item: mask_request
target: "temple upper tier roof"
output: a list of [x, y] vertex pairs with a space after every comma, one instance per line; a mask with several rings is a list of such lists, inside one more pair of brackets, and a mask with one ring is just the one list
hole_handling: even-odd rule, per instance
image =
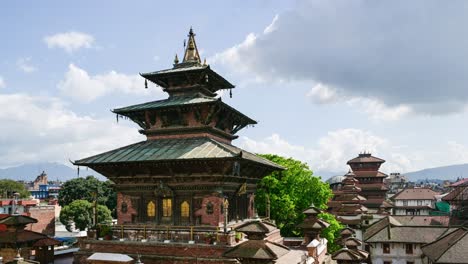
[[371, 153], [360, 153], [359, 156], [348, 161], [347, 164], [360, 163], [384, 163], [385, 161], [385, 160], [372, 156]]
[[187, 160], [231, 159], [242, 159], [246, 160], [277, 169], [283, 169], [282, 167], [268, 160], [236, 147], [229, 144], [223, 143], [207, 137], [202, 137], [198, 138], [164, 139], [150, 141], [144, 141], [113, 150], [90, 157], [75, 161], [74, 164], [88, 166], [103, 164], [141, 162], [149, 162]]
[[202, 93], [208, 96], [216, 96], [216, 91], [224, 89], [231, 89], [236, 87], [229, 82], [210, 68], [205, 61], [202, 64], [198, 51], [195, 39], [195, 35], [191, 28], [188, 37], [188, 41], [182, 63], [180, 63], [176, 54], [173, 66], [174, 68], [139, 74], [144, 78], [160, 86], [165, 91], [172, 95], [175, 94]]

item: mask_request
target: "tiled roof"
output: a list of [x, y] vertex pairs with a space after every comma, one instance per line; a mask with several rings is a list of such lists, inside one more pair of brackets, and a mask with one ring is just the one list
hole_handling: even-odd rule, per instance
[[460, 180], [450, 185], [450, 187], [466, 186], [468, 186], [468, 178], [466, 178], [461, 180]]
[[392, 200], [435, 200], [434, 196], [439, 194], [439, 193], [427, 188], [409, 188], [401, 191], [392, 197]]
[[253, 220], [255, 221], [250, 221], [243, 224], [234, 229], [238, 232], [242, 232], [247, 234], [250, 233], [262, 233], [266, 234], [278, 228], [275, 225], [266, 221], [259, 221]]
[[[388, 176], [388, 175], [379, 171], [355, 171], [355, 176], [356, 178], [365, 177], [379, 177], [384, 178]], [[362, 181], [361, 183], [363, 183]]]
[[141, 162], [174, 161], [204, 159], [214, 159], [237, 158], [251, 161], [279, 169], [283, 169], [282, 167], [268, 160], [228, 144], [219, 142], [213, 139], [206, 137], [198, 138], [166, 139], [151, 140], [144, 141], [130, 145], [107, 152], [90, 157], [75, 161], [75, 165], [91, 166], [92, 165], [112, 163]]
[[452, 232], [445, 235], [441, 237], [435, 241], [426, 245], [421, 248], [424, 254], [434, 263], [466, 263], [468, 259], [468, 228], [458, 228]]
[[224, 254], [225, 257], [232, 258], [260, 259], [269, 260], [267, 259], [273, 260], [277, 259], [282, 256], [288, 253], [290, 251], [286, 246], [265, 240], [249, 240], [227, 250]]
[[378, 242], [389, 242], [412, 243], [419, 243], [423, 244], [432, 242], [447, 231], [447, 227], [435, 227], [431, 226], [427, 227], [403, 226], [394, 226], [390, 228], [390, 232], [385, 228], [382, 229], [373, 236], [365, 240], [367, 243]]
[[347, 164], [356, 163], [384, 163], [385, 161], [385, 160], [375, 157], [370, 154], [359, 154], [359, 156], [348, 161]]
[[450, 218], [449, 216], [409, 216], [403, 215], [401, 216], [390, 216], [393, 218], [403, 225], [408, 226], [448, 226]]
[[0, 220], [0, 224], [3, 224], [7, 226], [11, 226], [26, 225], [32, 223], [37, 223], [38, 221], [34, 218], [28, 217], [30, 216], [18, 215], [11, 215]]

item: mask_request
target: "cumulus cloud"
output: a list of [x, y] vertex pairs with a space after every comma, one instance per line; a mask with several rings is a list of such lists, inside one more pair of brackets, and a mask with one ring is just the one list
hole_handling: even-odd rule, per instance
[[0, 76], [0, 88], [4, 88], [6, 85], [6, 84], [2, 76]]
[[24, 94], [0, 94], [0, 104], [2, 108], [0, 115], [0, 122], [7, 125], [0, 130], [0, 167], [6, 167], [30, 162], [53, 161], [67, 163], [69, 159], [77, 159], [92, 155], [141, 140], [142, 136], [137, 133], [136, 129], [117, 124], [113, 118], [108, 119], [98, 119], [87, 116], [81, 116], [68, 109], [60, 99], [47, 97], [37, 97]]
[[276, 16], [273, 23], [260, 33], [250, 33], [244, 41], [214, 56], [216, 63], [224, 64], [233, 70], [251, 74], [263, 80], [278, 80], [301, 81], [308, 80], [338, 89], [346, 96], [376, 98], [389, 107], [407, 106], [417, 113], [444, 114], [462, 111], [468, 100], [468, 77], [465, 73], [468, 69], [468, 35], [462, 26], [468, 23], [468, 1], [453, 1], [449, 3], [437, 1], [350, 1], [302, 0], [291, 10]]
[[274, 134], [263, 139], [257, 140], [246, 137], [240, 139], [239, 146], [255, 153], [270, 153], [297, 159], [308, 163], [311, 168], [316, 171], [341, 172], [348, 170], [347, 161], [365, 151], [387, 160], [383, 167], [384, 171], [389, 172], [406, 172], [421, 168], [425, 165], [417, 153], [409, 152], [403, 152], [399, 149], [392, 148], [389, 140], [385, 138], [364, 130], [348, 128], [328, 132], [328, 133], [314, 142], [312, 147], [306, 147], [292, 144], [278, 134]]
[[31, 63], [31, 58], [29, 57], [25, 58], [19, 58], [16, 63], [17, 67], [21, 70], [26, 73], [31, 73], [36, 71], [38, 69], [33, 65]]
[[86, 102], [90, 102], [100, 97], [110, 93], [114, 94], [118, 92], [125, 94], [141, 95], [158, 94], [163, 94], [159, 89], [144, 89], [144, 85], [143, 78], [137, 75], [128, 75], [111, 71], [107, 73], [92, 76], [86, 71], [73, 64], [69, 64], [68, 70], [65, 74], [64, 79], [59, 82], [57, 86], [59, 90], [61, 90], [64, 95]]
[[393, 121], [401, 119], [403, 117], [413, 113], [412, 106], [400, 104], [399, 105], [389, 106], [377, 98], [362, 97], [356, 96], [347, 96], [341, 91], [322, 84], [323, 83], [318, 83], [312, 87], [312, 89], [305, 95], [315, 103], [320, 104], [344, 103], [362, 112], [367, 114], [370, 118], [374, 120]]
[[55, 34], [44, 37], [43, 41], [47, 44], [48, 48], [63, 48], [66, 52], [71, 53], [79, 49], [84, 48], [90, 48], [94, 45], [95, 40], [93, 36], [82, 32], [70, 31], [71, 32], [59, 33]]

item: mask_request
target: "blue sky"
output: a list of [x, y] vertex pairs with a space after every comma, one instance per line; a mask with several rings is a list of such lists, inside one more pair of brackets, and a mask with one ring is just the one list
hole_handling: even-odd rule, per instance
[[171, 67], [175, 52], [181, 55], [188, 30], [193, 25], [201, 54], [214, 69], [236, 85], [233, 98], [223, 95], [223, 100], [259, 122], [258, 126], [242, 130], [234, 144], [254, 152], [275, 153], [306, 161], [314, 171], [346, 171], [346, 161], [365, 150], [387, 160], [384, 172], [405, 172], [431, 167], [468, 162], [467, 111], [468, 30], [464, 28], [468, 4], [463, 1], [440, 2], [436, 1], [394, 1], [388, 2], [362, 1], [271, 1], [131, 1], [82, 1], [76, 2], [50, 1], [19, 1], [4, 3], [0, 10], [0, 97], [2, 129], [0, 133], [0, 168], [31, 162], [54, 161], [63, 163], [144, 139], [137, 132], [137, 126], [128, 121], [117, 122], [109, 110], [117, 107], [165, 98], [159, 88], [144, 89], [144, 80], [137, 74]]

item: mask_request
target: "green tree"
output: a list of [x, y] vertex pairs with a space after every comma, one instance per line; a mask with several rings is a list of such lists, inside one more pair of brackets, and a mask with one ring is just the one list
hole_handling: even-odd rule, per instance
[[[333, 195], [329, 185], [325, 183], [318, 177], [313, 175], [313, 173], [305, 163], [291, 158], [287, 158], [275, 155], [266, 154], [261, 156], [284, 167], [284, 171], [277, 171], [263, 178], [258, 185], [256, 196], [256, 206], [260, 215], [266, 215], [266, 210], [267, 196], [269, 196], [270, 204], [270, 218], [275, 221], [283, 236], [298, 236], [302, 235], [302, 231], [297, 227], [305, 218], [303, 211], [312, 204], [322, 209], [326, 209], [328, 201]], [[331, 215], [327, 213], [322, 213], [321, 215], [325, 221], [330, 222], [330, 227], [324, 230], [322, 235], [334, 246], [336, 231], [341, 229], [339, 222]]]
[[95, 197], [95, 193], [97, 193], [98, 204], [106, 205], [114, 214], [116, 208], [117, 200], [117, 196], [115, 191], [112, 187], [110, 181], [101, 181], [96, 178], [92, 176], [88, 176], [85, 178], [77, 178], [67, 181], [63, 184], [58, 197], [58, 201], [61, 206], [65, 206], [70, 204], [76, 200], [86, 200], [90, 202], [94, 202]]
[[[74, 223], [75, 228], [81, 230], [85, 230], [92, 227], [93, 223], [93, 204], [85, 200], [76, 200], [67, 205], [63, 207], [60, 213], [60, 221], [65, 227], [70, 232]], [[112, 219], [110, 210], [104, 205], [97, 205], [97, 219], [98, 223], [105, 223], [111, 221]]]
[[11, 198], [13, 197], [13, 193], [17, 192], [20, 196], [18, 197], [22, 198], [26, 198], [30, 197], [30, 192], [25, 188], [24, 184], [21, 183], [13, 180], [7, 179], [1, 179], [0, 182], [0, 196], [4, 198]]

